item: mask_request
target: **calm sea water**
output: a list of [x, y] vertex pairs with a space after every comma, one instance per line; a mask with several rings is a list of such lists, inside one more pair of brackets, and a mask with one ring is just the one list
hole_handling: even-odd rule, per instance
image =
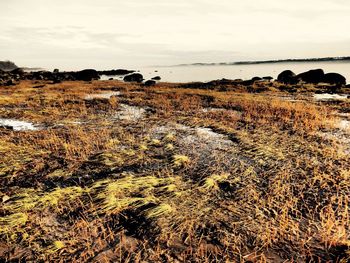
[[326, 73], [333, 72], [339, 73], [343, 75], [347, 78], [347, 82], [350, 83], [350, 62], [310, 62], [306, 63], [284, 63], [266, 64], [244, 65], [229, 65], [225, 66], [221, 65], [207, 66], [184, 66], [162, 67], [145, 67], [140, 69], [140, 74], [141, 72], [146, 80], [156, 76], [161, 76], [163, 82], [180, 82], [207, 81], [225, 78], [230, 79], [250, 79], [256, 76], [262, 77], [267, 76], [272, 76], [273, 78], [277, 78], [278, 74], [284, 70], [289, 69], [297, 74], [311, 69], [315, 69], [319, 68], [323, 69]]

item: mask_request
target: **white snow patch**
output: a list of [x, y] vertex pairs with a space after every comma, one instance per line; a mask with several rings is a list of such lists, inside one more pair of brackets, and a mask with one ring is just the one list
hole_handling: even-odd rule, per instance
[[11, 128], [16, 131], [34, 131], [39, 130], [39, 128], [34, 126], [34, 124], [29, 122], [16, 120], [12, 119], [6, 119], [0, 118], [0, 126], [10, 127]]
[[214, 132], [212, 129], [208, 128], [199, 127], [195, 129], [199, 137], [201, 137], [205, 139], [212, 139], [221, 140], [225, 139], [225, 136], [221, 134]]
[[334, 94], [325, 93], [323, 94], [314, 94], [314, 99], [318, 101], [337, 100], [343, 100], [347, 99], [348, 95]]

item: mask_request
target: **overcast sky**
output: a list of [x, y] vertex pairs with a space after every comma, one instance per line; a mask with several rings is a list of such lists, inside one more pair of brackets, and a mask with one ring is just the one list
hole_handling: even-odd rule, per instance
[[63, 69], [77, 69], [90, 67], [100, 69], [141, 66], [146, 65], [170, 65], [182, 63], [205, 62], [227, 62], [245, 60], [338, 56], [350, 56], [350, 0], [185, 0], [29, 0], [0, 0], [0, 60], [12, 60], [21, 66], [37, 66], [49, 69], [56, 67]]

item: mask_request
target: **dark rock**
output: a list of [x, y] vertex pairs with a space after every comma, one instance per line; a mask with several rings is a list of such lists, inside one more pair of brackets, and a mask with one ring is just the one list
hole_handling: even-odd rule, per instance
[[118, 69], [114, 70], [110, 70], [100, 71], [98, 73], [101, 75], [105, 75], [109, 76], [116, 75], [125, 75], [130, 74], [135, 72], [134, 70]]
[[84, 69], [86, 70], [79, 71], [74, 73], [74, 76], [76, 80], [87, 81], [98, 80], [100, 78], [98, 72], [96, 70], [92, 69]]
[[17, 68], [13, 70], [12, 69], [11, 74], [16, 75], [23, 75], [25, 73], [23, 69], [21, 68]]
[[148, 87], [153, 86], [157, 85], [156, 84], [156, 81], [152, 80], [147, 80], [144, 85]]
[[115, 79], [113, 78], [109, 78], [110, 81]]
[[157, 80], [157, 81], [161, 80], [161, 77], [159, 76], [155, 76], [157, 77], [153, 77], [152, 80]]
[[6, 81], [5, 86], [10, 86], [15, 85], [15, 84], [13, 79], [10, 79]]
[[36, 72], [32, 72], [32, 78], [30, 79], [39, 80], [53, 80], [53, 76], [54, 76], [52, 72], [48, 71], [38, 71]]
[[322, 82], [332, 84], [341, 85], [345, 85], [346, 83], [346, 78], [340, 74], [336, 73], [328, 73], [324, 75], [323, 80]]
[[[204, 89], [213, 89], [218, 88], [222, 91], [224, 91], [227, 89], [226, 88], [238, 85], [245, 85], [245, 82], [242, 80], [236, 80], [222, 79], [220, 80], [215, 80], [208, 82], [193, 82], [181, 84], [179, 87], [184, 88]], [[252, 84], [252, 82], [251, 80], [247, 81]]]
[[59, 78], [54, 78], [52, 84], [57, 84], [62, 83], [62, 80]]
[[265, 80], [269, 81], [273, 80], [273, 77], [269, 76], [265, 76], [264, 78], [263, 76], [263, 80]]
[[44, 79], [43, 75], [40, 75], [40, 74], [36, 76], [35, 79], [38, 80], [44, 80]]
[[14, 130], [13, 126], [5, 125], [0, 125], [0, 128], [8, 130]]
[[285, 84], [296, 84], [296, 82], [297, 82], [295, 77], [296, 77], [295, 73], [290, 70], [286, 70], [282, 72], [278, 75], [277, 80], [277, 81], [281, 82]]
[[303, 81], [307, 83], [317, 84], [323, 81], [325, 75], [323, 70], [321, 69], [314, 69], [316, 70], [312, 70], [298, 74], [296, 77], [297, 80], [299, 81]]
[[124, 81], [129, 82], [136, 82], [141, 83], [143, 80], [143, 75], [139, 73], [135, 73], [128, 75], [124, 77]]
[[347, 87], [345, 88], [350, 88], [350, 84], [349, 84], [345, 86]]
[[249, 86], [253, 85], [255, 81], [251, 80], [247, 80], [243, 81], [240, 83], [238, 83], [244, 86]]
[[54, 68], [53, 73], [59, 73], [59, 69], [55, 69]]
[[73, 81], [75, 80], [74, 73], [70, 72], [72, 73], [67, 72], [69, 73], [66, 72], [64, 73], [60, 73], [60, 75], [59, 75], [61, 80], [69, 81]]
[[254, 83], [256, 81], [260, 81], [263, 79], [259, 77], [254, 77], [251, 79]]

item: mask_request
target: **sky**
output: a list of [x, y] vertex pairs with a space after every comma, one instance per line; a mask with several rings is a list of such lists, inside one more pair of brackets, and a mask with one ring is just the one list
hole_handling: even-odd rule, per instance
[[350, 56], [350, 36], [349, 32], [350, 22], [350, 0], [342, 0], [197, 0], [32, 0], [0, 0], [0, 60], [11, 60], [20, 66], [41, 67], [48, 69], [58, 68], [66, 70], [73, 70], [85, 68], [105, 69], [204, 62], [230, 62], [248, 60], [325, 57], [332, 56]]

